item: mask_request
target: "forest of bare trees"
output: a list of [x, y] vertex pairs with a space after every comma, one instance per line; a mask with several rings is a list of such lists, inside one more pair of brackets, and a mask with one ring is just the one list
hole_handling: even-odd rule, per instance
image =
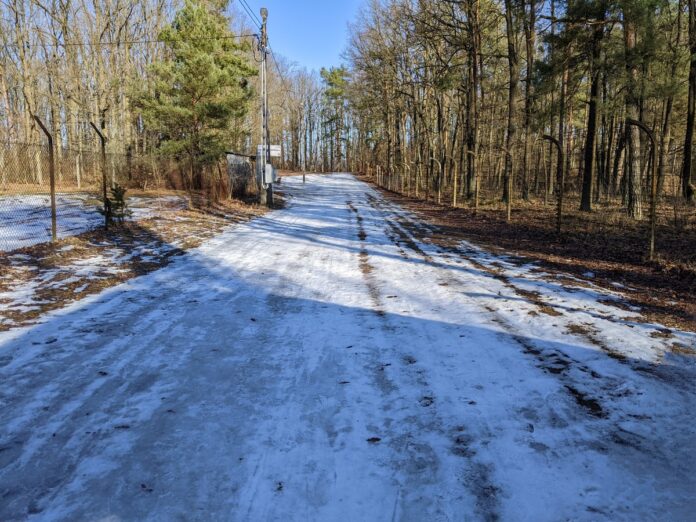
[[[647, 219], [653, 198], [674, 210], [673, 214], [687, 213], [694, 197], [693, 136], [696, 119], [696, 10], [693, 0], [551, 1], [527, 0], [371, 0], [352, 26], [345, 66], [312, 73], [287, 61], [274, 49], [269, 79], [272, 141], [283, 146], [282, 168], [312, 170], [350, 170], [374, 176], [388, 188], [454, 206], [474, 206], [503, 201], [510, 219], [515, 208], [530, 201], [562, 204], [582, 211], [619, 206], [630, 219]], [[159, 150], [163, 133], [147, 123], [133, 96], [134, 85], [145, 91], [155, 85], [151, 64], [172, 51], [159, 38], [182, 5], [158, 0], [50, 0], [8, 0], [2, 3], [0, 23], [0, 141], [38, 144], [43, 138], [32, 116], [37, 115], [47, 122], [61, 148], [80, 149], [98, 145], [90, 121], [108, 132], [110, 152], [145, 154]], [[255, 96], [248, 112], [230, 120], [226, 143], [231, 151], [254, 152], [260, 130], [260, 113]], [[224, 4], [234, 36], [252, 66], [256, 58], [254, 21]]]
[[[629, 217], [640, 218], [646, 214], [651, 187], [651, 133], [655, 138], [656, 186], [659, 195], [678, 196], [685, 200], [693, 200], [692, 156], [695, 64], [688, 61], [695, 37], [694, 2], [596, 1], [569, 2], [420, 0], [410, 1], [371, 2], [354, 28], [348, 53], [350, 81], [344, 93], [351, 120], [345, 127], [345, 158], [353, 160], [352, 169], [379, 170], [392, 187], [458, 204], [478, 196], [499, 197], [511, 205], [517, 200], [551, 196], [562, 186], [578, 196], [577, 206], [585, 211], [619, 197]], [[562, 154], [562, 168], [556, 171], [557, 154], [550, 140], [557, 140]], [[646, 127], [626, 123], [634, 120]]]
[[[696, 3], [690, 0], [560, 1], [410, 0], [368, 1], [352, 27], [344, 66], [321, 71], [321, 86], [310, 76], [313, 96], [298, 95], [295, 87], [288, 94], [298, 108], [293, 132], [277, 135], [291, 152], [285, 156], [286, 167], [362, 172], [389, 190], [451, 207], [502, 209], [507, 220], [514, 220], [515, 212], [542, 204], [554, 213], [555, 228], [561, 230], [564, 214], [576, 214], [571, 228], [591, 214], [622, 229], [648, 227], [668, 238], [694, 228], [693, 140], [696, 116]], [[314, 137], [321, 156], [307, 156], [307, 133]], [[287, 82], [294, 85], [298, 78], [290, 73]]]
[[[55, 137], [57, 155], [83, 155], [98, 150], [99, 140], [90, 123], [94, 123], [108, 135], [108, 152], [117, 155], [146, 155], [160, 151], [162, 132], [144, 117], [138, 99], [144, 92], [157, 90], [152, 64], [171, 55], [172, 50], [162, 38], [162, 33], [172, 22], [184, 2], [152, 0], [125, 1], [121, 0], [68, 1], [11, 0], [0, 5], [0, 141], [8, 152], [11, 144], [39, 144], [46, 140], [33, 116], [41, 118]], [[331, 124], [319, 74], [289, 65], [273, 52], [269, 80], [273, 140], [284, 147], [283, 167], [328, 170], [332, 168], [332, 158], [324, 149], [325, 128]], [[261, 121], [259, 96], [252, 96], [250, 110], [229, 120], [225, 137], [227, 149], [252, 154], [259, 139]], [[257, 65], [256, 35], [259, 28], [238, 7], [212, 2], [200, 3], [225, 9], [232, 32], [220, 38], [237, 41], [249, 64]], [[41, 175], [42, 166], [37, 152], [35, 165], [26, 167], [34, 170], [34, 177]], [[258, 92], [255, 74], [247, 78], [251, 89]]]
[[129, 102], [128, 94], [134, 80], [147, 78], [147, 66], [162, 54], [162, 46], [157, 41], [159, 33], [170, 20], [173, 6], [169, 2], [139, 1], [52, 1], [48, 2], [13, 0], [2, 3], [0, 23], [0, 87], [2, 91], [0, 133], [3, 141], [33, 143], [43, 139], [31, 116], [38, 115], [47, 122], [62, 147], [80, 147], [86, 142], [97, 141], [89, 126], [91, 120], [108, 129], [111, 149], [124, 151], [130, 146], [140, 149], [148, 148], [148, 143]]
[[[323, 71], [324, 117], [319, 121], [330, 168], [364, 172], [392, 190], [454, 206], [505, 202], [508, 221], [515, 207], [537, 200], [580, 211], [614, 210], [634, 220], [648, 219], [654, 202], [657, 220], [673, 218], [676, 224], [688, 223], [694, 197], [693, 138], [696, 103], [696, 4], [692, 1], [558, 1], [410, 0], [372, 1], [367, 5], [353, 27], [347, 53], [347, 67]], [[299, 149], [294, 135], [289, 136], [289, 149]], [[290, 155], [291, 167], [306, 167]]]

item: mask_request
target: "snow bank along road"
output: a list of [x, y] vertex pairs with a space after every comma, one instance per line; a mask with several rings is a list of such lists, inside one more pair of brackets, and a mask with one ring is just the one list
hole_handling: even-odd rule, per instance
[[0, 520], [458, 520], [693, 520], [696, 503], [695, 400], [693, 358], [682, 354], [694, 348], [694, 336], [635, 321], [636, 314], [614, 306], [621, 298], [588, 285], [564, 283], [504, 256], [493, 256], [464, 243], [444, 248], [425, 240], [431, 229], [348, 174], [283, 180], [289, 207], [227, 231], [162, 270], [113, 289], [49, 317], [40, 325], [0, 336]]

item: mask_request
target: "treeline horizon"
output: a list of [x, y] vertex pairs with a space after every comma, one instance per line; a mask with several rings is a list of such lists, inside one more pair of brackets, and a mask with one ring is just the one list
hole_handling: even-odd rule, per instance
[[[619, 196], [629, 216], [639, 218], [645, 214], [651, 179], [651, 143], [648, 131], [654, 135], [658, 193], [664, 195], [668, 176], [682, 198], [693, 201], [692, 150], [696, 88], [696, 23], [693, 0], [644, 1], [577, 0], [572, 2], [525, 0], [389, 0], [372, 0], [354, 25], [347, 53], [348, 67], [331, 72], [334, 80], [327, 94], [346, 112], [336, 119], [334, 146], [338, 163], [350, 163], [365, 171], [379, 169], [382, 177], [396, 177], [395, 186], [417, 192], [436, 193], [438, 198], [472, 200], [480, 182], [504, 201], [551, 195], [557, 190], [555, 147], [548, 140], [557, 139], [563, 153], [563, 182], [580, 193], [579, 208], [589, 211], [599, 201]], [[629, 122], [643, 123], [647, 130]]]
[[[628, 216], [639, 219], [646, 216], [654, 169], [658, 194], [693, 202], [693, 133], [696, 114], [696, 0], [503, 0], [368, 0], [351, 27], [344, 65], [312, 72], [282, 59], [282, 49], [273, 48], [269, 70], [271, 141], [283, 147], [279, 167], [295, 170], [348, 170], [377, 176], [392, 189], [458, 206], [481, 200], [506, 202], [556, 198], [560, 188], [577, 195], [572, 204], [587, 212], [600, 204], [621, 204]], [[259, 61], [254, 22], [222, 0], [153, 1], [72, 0], [9, 0], [1, 5], [0, 32], [0, 141], [40, 143], [42, 135], [31, 117], [38, 114], [53, 130], [58, 146], [70, 148], [97, 140], [88, 122], [95, 122], [108, 132], [110, 152], [163, 153], [201, 158], [218, 156], [223, 148], [254, 154], [261, 127], [256, 70]], [[197, 90], [196, 76], [171, 64], [225, 53], [236, 56], [233, 62], [216, 60], [209, 66], [228, 75], [213, 94], [208, 93], [212, 109], [199, 116], [176, 88], [182, 81]], [[172, 28], [189, 4], [215, 22], [214, 45], [190, 31]], [[181, 110], [204, 128], [195, 144], [177, 116]], [[168, 91], [167, 74], [181, 78]], [[268, 25], [273, 46], [273, 12]]]
[[[233, 3], [225, 0], [52, 0], [46, 3], [38, 0], [9, 0], [0, 4], [0, 142], [6, 146], [0, 154], [10, 151], [12, 144], [43, 144], [46, 139], [34, 117], [40, 118], [52, 134], [58, 156], [65, 148], [78, 153], [99, 148], [99, 139], [92, 127], [94, 123], [108, 138], [108, 154], [164, 154], [181, 159], [193, 155], [205, 162], [227, 150], [254, 154], [261, 135], [261, 108], [257, 74], [261, 56], [257, 47], [259, 26]], [[291, 65], [275, 49], [269, 55], [269, 92], [272, 141], [284, 145], [285, 164], [317, 170], [330, 169], [329, 155], [323, 151], [326, 110], [320, 73]], [[192, 107], [202, 99], [208, 103], [206, 110], [193, 115]], [[191, 123], [196, 116], [202, 130], [197, 141], [187, 138], [198, 131]], [[38, 148], [34, 176], [43, 180]], [[206, 91], [206, 81], [212, 81], [215, 92]], [[233, 60], [221, 61], [223, 54]], [[213, 63], [202, 63], [214, 56]]]

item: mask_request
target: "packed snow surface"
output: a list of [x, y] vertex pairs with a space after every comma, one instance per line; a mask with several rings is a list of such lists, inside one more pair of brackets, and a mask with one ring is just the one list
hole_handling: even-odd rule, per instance
[[693, 520], [696, 504], [696, 449], [693, 335], [641, 322], [635, 312], [611, 305], [622, 297], [585, 282], [576, 286], [533, 268], [464, 243], [445, 248], [427, 240], [430, 228], [348, 174], [283, 179], [288, 206], [246, 224], [233, 227], [164, 268], [45, 317], [42, 324], [0, 335], [0, 520], [320, 520], [324, 521], [601, 520]]
[[[51, 204], [49, 195], [12, 195], [10, 196], [0, 196], [0, 251], [9, 251], [51, 241]], [[65, 238], [79, 234], [103, 225], [104, 217], [99, 213], [100, 203], [95, 196], [85, 193], [70, 194], [62, 193], [56, 195], [56, 217], [58, 238]], [[188, 204], [185, 198], [178, 196], [162, 196], [154, 198], [132, 197], [126, 199], [132, 214], [129, 219], [138, 220], [152, 217], [164, 209], [187, 208]]]

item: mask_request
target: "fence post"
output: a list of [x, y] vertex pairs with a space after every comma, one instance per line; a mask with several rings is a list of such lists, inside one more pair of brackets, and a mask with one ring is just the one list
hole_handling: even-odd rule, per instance
[[129, 144], [127, 147], [126, 158], [127, 165], [128, 181], [132, 181], [132, 145]]
[[441, 195], [442, 173], [442, 164], [437, 158], [431, 157], [431, 163], [436, 162], [438, 166], [438, 175], [437, 179], [438, 187], [437, 202], [439, 206], [441, 203]]
[[109, 224], [111, 217], [111, 205], [108, 199], [107, 194], [106, 167], [107, 163], [106, 158], [106, 138], [104, 135], [94, 123], [90, 121], [90, 124], [97, 134], [101, 143], [101, 155], [102, 185], [102, 192], [104, 209], [105, 225], [105, 229], [108, 230]]
[[[410, 198], [411, 192], [411, 168], [407, 161], [404, 158], [403, 163], [404, 169], [408, 171], [408, 175], [406, 179], [406, 180], [408, 184], [408, 195]], [[402, 194], [406, 193], [405, 192], [405, 186], [404, 188], [403, 177], [402, 180]]]
[[457, 182], [459, 177], [459, 163], [456, 158], [450, 158], [454, 164], [454, 174], [452, 177], [452, 206], [457, 209], [457, 190], [460, 190], [457, 186]]
[[5, 147], [3, 144], [0, 148], [0, 191], [6, 184], [6, 173], [7, 169], [5, 167]]
[[49, 146], [49, 168], [50, 190], [51, 212], [51, 227], [52, 241], [57, 241], [57, 214], [55, 188], [55, 163], [53, 137], [38, 116], [34, 115], [34, 119], [47, 137]]
[[81, 190], [81, 152], [77, 152], [79, 153], [76, 156], [75, 162], [76, 172], [76, 176], [77, 188]]

